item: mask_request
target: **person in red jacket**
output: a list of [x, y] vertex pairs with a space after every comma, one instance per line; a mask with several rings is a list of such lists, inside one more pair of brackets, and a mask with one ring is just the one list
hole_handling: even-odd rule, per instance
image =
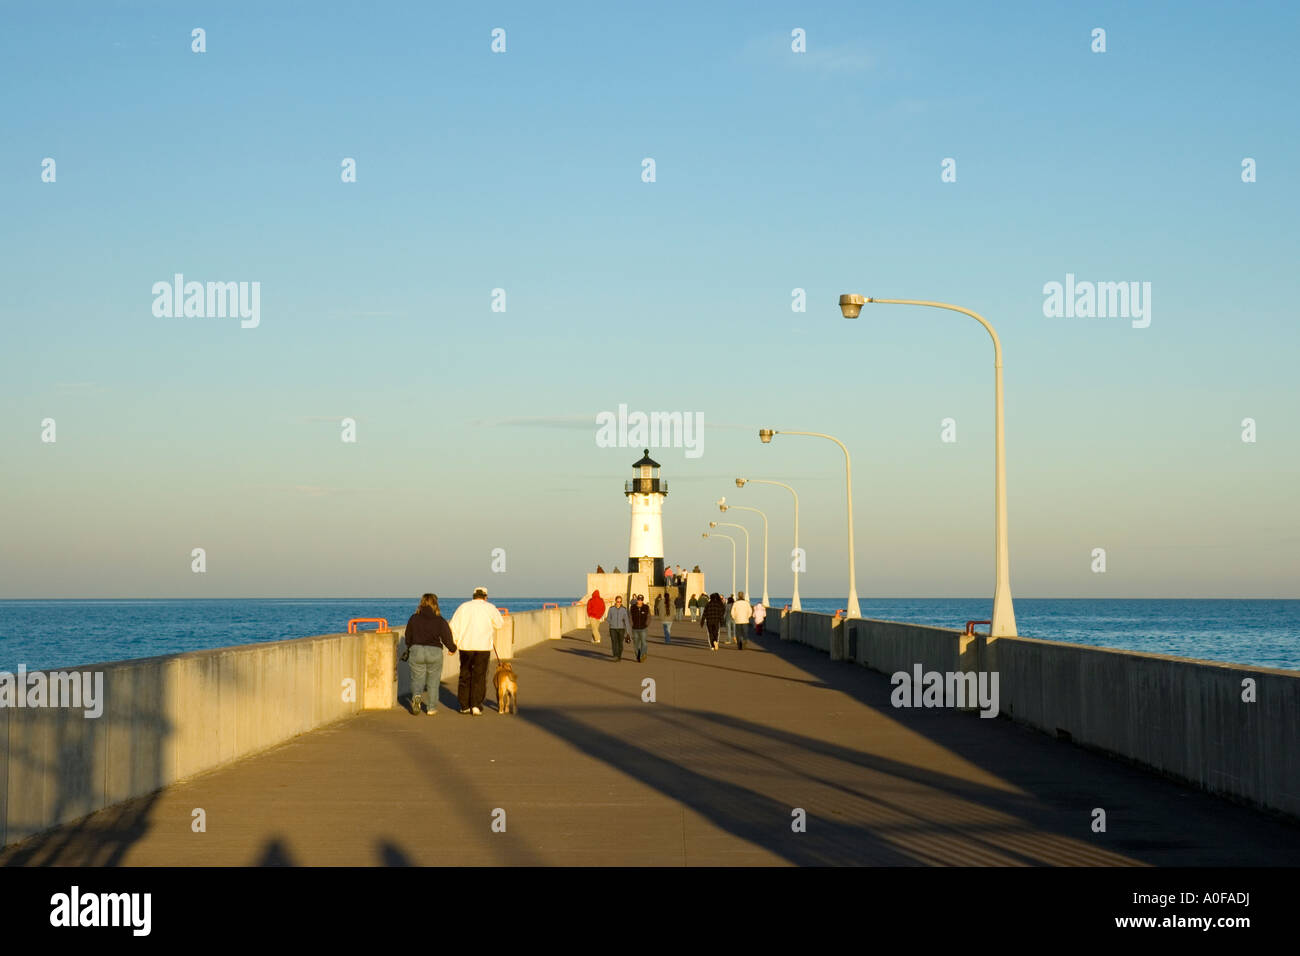
[[592, 596], [587, 602], [586, 609], [593, 637], [593, 643], [600, 643], [600, 633], [599, 628], [600, 622], [606, 611], [606, 605], [598, 590], [594, 590]]

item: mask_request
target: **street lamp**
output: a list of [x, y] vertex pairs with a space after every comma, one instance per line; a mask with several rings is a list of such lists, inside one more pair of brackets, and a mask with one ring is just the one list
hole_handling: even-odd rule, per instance
[[[746, 559], [745, 566], [745, 593], [749, 596], [749, 565], [750, 543], [748, 529], [738, 523], [726, 522], [710, 522], [711, 527], [723, 526], [736, 528], [742, 531], [745, 535], [745, 555]], [[720, 509], [725, 510], [725, 504], [720, 504]]]
[[[801, 611], [801, 606], [798, 587], [800, 556], [798, 551], [799, 527], [799, 510], [798, 495], [790, 485], [775, 480], [736, 478], [735, 482], [738, 488], [743, 488], [747, 482], [776, 485], [784, 488], [790, 492], [794, 499], [794, 559], [791, 564], [794, 575], [794, 582], [791, 609], [795, 611]], [[764, 603], [767, 604], [766, 585], [766, 558], [765, 560], [765, 590]], [[766, 517], [765, 519], [765, 549], [766, 547]]]
[[986, 319], [974, 311], [952, 304], [923, 300], [885, 299], [848, 294], [839, 296], [839, 304], [844, 318], [858, 318], [863, 305], [868, 303], [897, 304], [938, 308], [958, 312], [974, 318], [986, 329], [993, 341], [995, 361], [995, 589], [990, 630], [990, 637], [1015, 637], [1017, 633], [1009, 576], [1009, 559], [1006, 494], [1003, 374], [1002, 349], [996, 331]]
[[719, 507], [724, 512], [731, 509], [751, 511], [759, 514], [763, 522], [763, 561], [764, 591], [762, 601], [763, 606], [770, 606], [768, 591], [768, 519], [764, 512], [759, 509], [745, 506], [728, 505], [724, 496], [719, 501]]
[[[715, 532], [713, 533], [703, 533], [701, 537], [708, 538], [724, 538], [731, 543], [733, 560], [732, 563], [732, 586], [731, 595], [734, 596], [736, 589], [736, 543], [734, 538], [728, 535]], [[713, 527], [716, 523], [711, 522], [709, 526]]]
[[837, 444], [845, 455], [846, 463], [847, 515], [848, 542], [849, 588], [847, 616], [851, 618], [861, 618], [861, 613], [856, 588], [853, 512], [852, 507], [852, 488], [851, 461], [848, 449], [839, 439], [824, 433], [784, 430], [760, 429], [759, 436], [762, 443], [770, 443], [775, 434], [800, 435], [825, 438]]

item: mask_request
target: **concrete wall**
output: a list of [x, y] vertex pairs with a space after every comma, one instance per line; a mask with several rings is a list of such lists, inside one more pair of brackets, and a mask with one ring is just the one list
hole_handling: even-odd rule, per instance
[[[85, 718], [83, 709], [0, 707], [0, 845], [7, 845], [120, 802], [148, 794], [187, 777], [277, 745], [297, 735], [360, 712], [367, 700], [385, 702], [396, 699], [395, 680], [410, 680], [405, 663], [394, 670], [393, 646], [403, 627], [390, 637], [371, 633], [326, 635], [83, 667], [67, 671], [103, 674], [103, 712], [99, 718]], [[510, 615], [497, 643], [505, 657], [586, 625], [585, 609], [566, 607]], [[445, 680], [458, 675], [457, 657], [446, 654]], [[354, 681], [352, 693], [344, 694], [344, 680]]]
[[[986, 671], [998, 673], [1000, 715], [1221, 795], [1300, 819], [1300, 747], [1296, 747], [1300, 717], [1300, 672], [1226, 664], [1024, 638], [967, 637], [959, 630], [873, 620], [836, 621], [829, 615], [771, 610], [764, 629], [792, 642], [808, 644], [836, 659], [855, 662], [887, 674], [912, 670], [917, 663], [926, 671]], [[1243, 701], [1243, 681], [1254, 681], [1255, 703]]]
[[[84, 667], [67, 671], [103, 674], [103, 714], [89, 719], [82, 709], [0, 707], [0, 843], [8, 844], [130, 798], [142, 796], [191, 775], [275, 745], [298, 734], [358, 712], [364, 699], [364, 634], [321, 636]], [[344, 679], [355, 681], [353, 693], [344, 695]]]

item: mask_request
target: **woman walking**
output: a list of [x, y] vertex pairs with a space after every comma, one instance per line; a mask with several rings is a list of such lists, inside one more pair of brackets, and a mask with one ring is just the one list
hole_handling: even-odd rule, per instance
[[726, 608], [719, 593], [714, 592], [709, 598], [702, 612], [702, 619], [708, 633], [710, 649], [716, 651], [718, 643], [719, 628], [726, 615]]
[[426, 713], [431, 716], [436, 714], [439, 688], [441, 684], [444, 646], [453, 655], [457, 650], [449, 624], [441, 615], [437, 595], [426, 592], [422, 597], [417, 612], [409, 618], [404, 637], [408, 650], [411, 679], [411, 692], [410, 713], [420, 716], [422, 700], [426, 705]]

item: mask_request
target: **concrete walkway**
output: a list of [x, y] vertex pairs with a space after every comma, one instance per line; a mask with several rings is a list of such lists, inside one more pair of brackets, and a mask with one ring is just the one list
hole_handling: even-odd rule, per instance
[[[678, 622], [674, 644], [664, 647], [655, 622], [648, 662], [611, 662], [608, 635], [596, 646], [585, 631], [525, 652], [519, 658], [520, 715], [461, 716], [448, 686], [437, 717], [414, 717], [403, 711], [368, 712], [132, 803], [115, 807], [0, 853], [3, 864], [140, 865], [771, 865], [1300, 865], [1300, 830], [1012, 724], [949, 711], [893, 709], [887, 677], [769, 636], [745, 648], [709, 652], [698, 627]], [[1107, 811], [1107, 833], [1091, 832], [1092, 810]], [[642, 702], [642, 679], [654, 678], [657, 701]], [[206, 833], [191, 831], [194, 809], [206, 811]], [[795, 809], [807, 812], [806, 832], [792, 831]], [[492, 831], [495, 810], [504, 811], [506, 832]]]

